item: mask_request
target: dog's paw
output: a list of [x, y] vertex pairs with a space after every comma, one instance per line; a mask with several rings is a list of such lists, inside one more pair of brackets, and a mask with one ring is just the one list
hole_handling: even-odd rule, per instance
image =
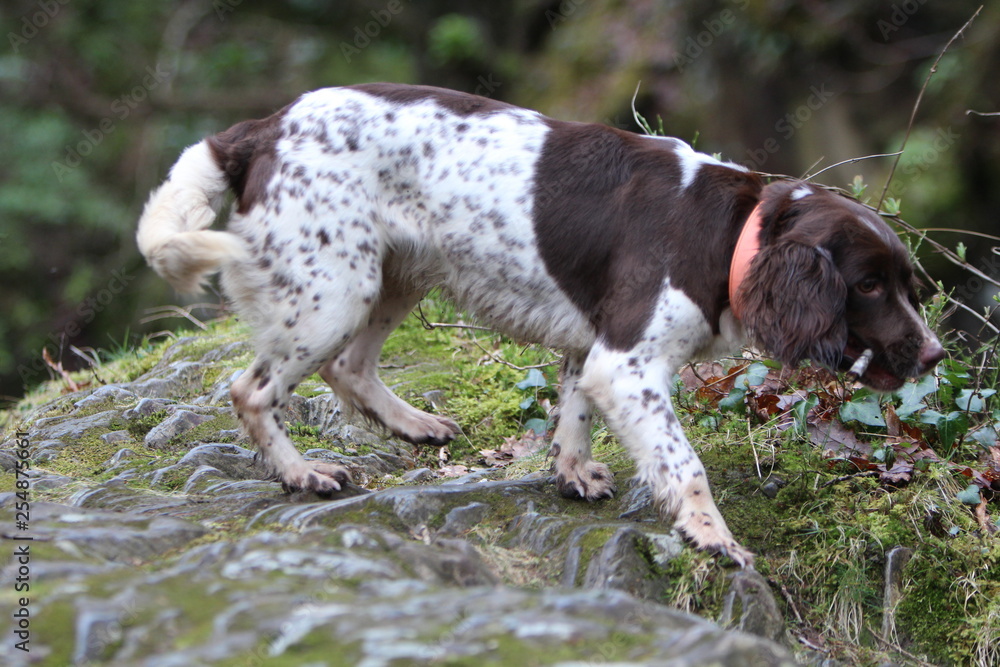
[[592, 501], [604, 498], [611, 498], [617, 490], [613, 476], [607, 465], [591, 460], [580, 466], [562, 468], [559, 464], [557, 458], [555, 483], [560, 494], [567, 498]]
[[415, 410], [412, 414], [408, 415], [403, 423], [394, 425], [391, 429], [396, 436], [412, 444], [421, 445], [442, 446], [453, 440], [461, 434], [461, 430], [457, 423], [446, 417]]
[[321, 497], [329, 497], [341, 490], [350, 480], [350, 475], [348, 470], [342, 466], [336, 464], [318, 461], [305, 461], [302, 468], [283, 476], [282, 483], [283, 490], [287, 493], [302, 491], [314, 492]]
[[747, 569], [753, 569], [755, 554], [736, 542], [725, 523], [717, 511], [713, 512], [694, 510], [683, 511], [677, 515], [676, 527], [699, 549], [728, 556], [742, 568]]

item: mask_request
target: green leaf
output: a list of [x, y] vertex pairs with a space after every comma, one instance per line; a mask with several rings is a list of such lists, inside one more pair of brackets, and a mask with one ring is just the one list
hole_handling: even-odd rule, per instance
[[547, 381], [541, 371], [533, 368], [528, 371], [526, 379], [516, 384], [517, 389], [525, 390], [531, 388], [539, 388], [547, 386]]
[[956, 246], [956, 253], [961, 260], [966, 261], [967, 248], [963, 242], [959, 241]]
[[981, 445], [985, 449], [996, 446], [998, 439], [996, 426], [988, 424], [971, 433], [970, 436], [973, 440]]
[[981, 502], [980, 491], [979, 487], [974, 484], [970, 484], [965, 490], [958, 493], [957, 496], [958, 500], [965, 504], [972, 505], [977, 505]]
[[792, 412], [796, 431], [803, 434], [806, 430], [807, 424], [807, 417], [810, 411], [818, 404], [819, 400], [817, 395], [810, 393], [806, 398], [795, 403], [792, 408]]
[[859, 391], [851, 401], [843, 403], [839, 413], [842, 421], [857, 421], [868, 426], [886, 426], [878, 399], [874, 394], [863, 393]]
[[538, 435], [544, 435], [549, 428], [550, 424], [548, 419], [533, 418], [526, 421], [524, 425], [526, 429], [531, 429]]
[[745, 373], [747, 377], [747, 386], [757, 386], [763, 383], [767, 376], [769, 368], [764, 363], [756, 362], [746, 369]]
[[968, 419], [965, 413], [961, 411], [953, 411], [938, 419], [938, 421], [936, 425], [941, 443], [947, 446], [952, 446], [957, 438], [967, 432], [969, 427]]
[[734, 412], [740, 414], [745, 413], [745, 398], [746, 390], [738, 385], [731, 390], [728, 396], [720, 400], [718, 406], [720, 411], [725, 412]]
[[890, 215], [899, 215], [901, 212], [901, 199], [890, 197], [886, 199], [884, 206], [885, 212]]
[[860, 200], [867, 188], [863, 178], [861, 175], [856, 175], [851, 184], [851, 188], [852, 194], [856, 199]]
[[996, 389], [983, 389], [979, 391], [968, 389], [962, 389], [959, 394], [955, 399], [955, 403], [960, 409], [977, 413], [984, 411], [985, 403], [984, 399], [988, 398], [996, 393]]
[[924, 397], [932, 393], [938, 388], [935, 379], [932, 375], [926, 375], [915, 382], [907, 382], [897, 393], [902, 402], [899, 408], [897, 408], [897, 414], [900, 418], [904, 418], [923, 407], [927, 407], [923, 401]]
[[959, 389], [964, 388], [968, 383], [971, 378], [967, 368], [962, 362], [952, 359], [946, 359], [939, 364], [939, 369], [942, 369], [940, 375], [941, 381], [949, 384]]
[[535, 400], [534, 396], [529, 396], [520, 403], [519, 406], [521, 410], [526, 410], [530, 408], [534, 404]]

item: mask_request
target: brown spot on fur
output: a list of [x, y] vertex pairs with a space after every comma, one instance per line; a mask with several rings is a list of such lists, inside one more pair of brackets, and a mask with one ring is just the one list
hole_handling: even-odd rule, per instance
[[237, 212], [246, 214], [256, 204], [265, 200], [267, 186], [277, 167], [276, 143], [282, 137], [282, 122], [291, 104], [278, 112], [264, 119], [243, 121], [222, 132], [207, 138], [207, 143], [217, 164], [225, 174], [237, 199]]

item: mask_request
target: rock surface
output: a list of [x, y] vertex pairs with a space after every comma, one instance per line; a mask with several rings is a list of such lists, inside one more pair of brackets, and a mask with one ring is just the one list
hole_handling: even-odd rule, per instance
[[[245, 345], [213, 350], [194, 360], [187, 351], [197, 339], [182, 339], [149, 372], [133, 382], [79, 392], [40, 409], [25, 424], [32, 454], [30, 528], [17, 531], [17, 495], [0, 493], [0, 533], [7, 544], [30, 535], [31, 653], [6, 651], [3, 664], [156, 666], [225, 664], [382, 665], [794, 665], [783, 642], [784, 624], [766, 580], [752, 572], [736, 574], [724, 620], [733, 630], [660, 604], [670, 582], [664, 567], [686, 547], [657, 519], [641, 486], [605, 507], [561, 499], [544, 473], [519, 479], [493, 479], [497, 471], [475, 471], [457, 483], [441, 484], [433, 470], [417, 467], [411, 449], [345, 417], [333, 396], [295, 397], [287, 419], [332, 444], [306, 450], [306, 458], [337, 460], [351, 469], [355, 482], [333, 501], [282, 493], [279, 483], [265, 479], [252, 451], [237, 443], [226, 390], [237, 374], [229, 370], [209, 381], [212, 364], [245, 351]], [[73, 478], [73, 458], [101, 452], [100, 475]], [[8, 472], [16, 467], [13, 438], [0, 445], [0, 463]], [[17, 561], [4, 559], [3, 581], [12, 581], [19, 571]], [[15, 629], [6, 613], [0, 625], [5, 638]]]

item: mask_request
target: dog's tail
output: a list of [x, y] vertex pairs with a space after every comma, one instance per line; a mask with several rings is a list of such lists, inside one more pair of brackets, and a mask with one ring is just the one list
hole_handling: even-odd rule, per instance
[[197, 292], [210, 276], [227, 263], [247, 258], [247, 250], [242, 240], [229, 232], [209, 230], [221, 207], [230, 182], [213, 157], [206, 140], [187, 148], [171, 170], [168, 179], [150, 195], [139, 222], [136, 239], [140, 251], [154, 270], [181, 292]]

